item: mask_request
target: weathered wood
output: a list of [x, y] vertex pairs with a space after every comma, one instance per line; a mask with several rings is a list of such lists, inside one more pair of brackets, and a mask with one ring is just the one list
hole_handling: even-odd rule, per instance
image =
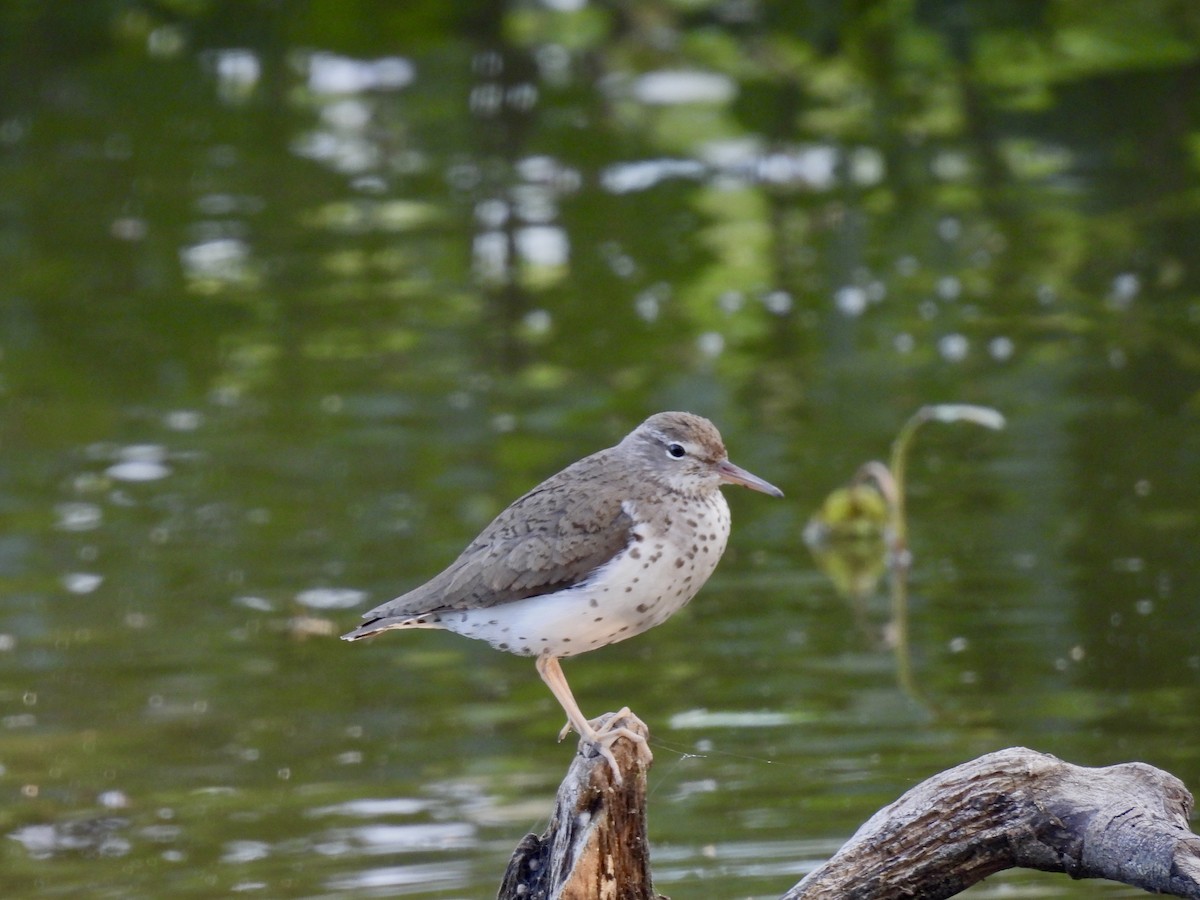
[[1013, 866], [1065, 873], [1074, 878], [1106, 878], [1154, 892], [1200, 899], [1200, 838], [1190, 832], [1187, 822], [1194, 801], [1181, 782], [1170, 774], [1138, 762], [1096, 769], [1079, 767], [1025, 748], [1012, 748], [983, 756], [930, 778], [875, 814], [833, 857], [785, 894], [783, 900], [876, 900], [915, 897], [937, 900], [955, 895], [989, 875]]
[[[646, 829], [646, 774], [650, 756], [644, 745], [622, 737], [611, 746], [624, 782], [617, 786], [609, 763], [588, 743], [580, 741], [578, 753], [558, 791], [554, 813], [546, 832], [541, 836], [529, 834], [519, 844], [505, 873], [497, 900], [653, 900]], [[633, 715], [626, 715], [622, 724], [645, 737], [648, 728]]]
[[[1137, 762], [1102, 768], [1083, 768], [1025, 748], [1011, 748], [986, 755], [931, 777], [877, 813], [831, 858], [787, 892], [781, 900], [939, 900], [959, 893], [990, 875], [1014, 866], [1064, 873], [1074, 878], [1104, 878], [1163, 894], [1200, 900], [1200, 838], [1187, 828], [1194, 800], [1180, 781], [1165, 771]], [[647, 753], [644, 746], [624, 738], [613, 745], [624, 784], [616, 785], [609, 764], [584, 742], [559, 790], [553, 817], [544, 835], [528, 835], [516, 849], [498, 895], [499, 900], [653, 900], [645, 820]], [[626, 725], [644, 736], [647, 726], [628, 715]]]

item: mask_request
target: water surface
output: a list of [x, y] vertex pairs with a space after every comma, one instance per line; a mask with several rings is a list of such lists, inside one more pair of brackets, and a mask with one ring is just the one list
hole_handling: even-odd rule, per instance
[[[392, 634], [355, 646], [335, 640], [366, 609], [432, 576], [506, 503], [566, 463], [617, 440], [651, 411], [688, 408], [718, 422], [735, 461], [784, 488], [785, 502], [729, 489], [735, 531], [718, 573], [690, 607], [648, 635], [565, 663], [587, 714], [630, 705], [652, 730], [650, 831], [658, 889], [674, 897], [777, 898], [874, 811], [926, 776], [991, 750], [1022, 744], [1086, 766], [1141, 759], [1200, 785], [1200, 607], [1197, 603], [1200, 470], [1195, 119], [1197, 29], [1139, 4], [1136, 17], [1064, 4], [919, 4], [886, 17], [820, 4], [361, 4], [0, 5], [5, 102], [0, 114], [0, 578], [0, 783], [5, 895], [487, 898], [521, 835], [544, 827], [572, 746], [553, 741], [563, 716], [528, 662], [445, 633]], [[912, 411], [932, 402], [976, 402], [1004, 412], [1005, 431], [932, 424], [918, 435], [910, 466], [909, 679], [901, 679], [886, 581], [848, 600], [819, 568], [801, 538], [809, 515], [866, 460], [881, 458]], [[1012, 872], [973, 889], [975, 897], [1140, 897], [1127, 888]]]

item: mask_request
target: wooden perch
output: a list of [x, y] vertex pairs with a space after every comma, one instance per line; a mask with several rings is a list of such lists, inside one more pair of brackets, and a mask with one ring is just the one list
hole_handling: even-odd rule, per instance
[[[1096, 769], [1080, 767], [1025, 748], [1011, 748], [986, 755], [929, 778], [877, 813], [831, 858], [783, 895], [782, 900], [883, 900], [948, 898], [1004, 868], [1021, 867], [1064, 873], [1074, 878], [1106, 878], [1153, 892], [1200, 900], [1200, 838], [1187, 828], [1193, 798], [1176, 777], [1141, 762]], [[506, 872], [497, 900], [656, 900], [651, 884], [645, 820], [646, 765], [633, 741], [621, 740], [612, 746], [625, 783], [616, 786], [608, 763], [583, 742], [559, 791], [554, 814], [545, 835], [528, 835], [517, 848]], [[629, 716], [627, 726], [646, 735], [646, 725]]]
[[[617, 786], [609, 763], [589, 744], [583, 741], [558, 792], [553, 817], [543, 836], [529, 834], [521, 841], [509, 863], [497, 900], [653, 900], [646, 829], [646, 756], [643, 747], [624, 737], [612, 746], [624, 782]], [[631, 714], [624, 719], [625, 726], [647, 737], [648, 728]]]

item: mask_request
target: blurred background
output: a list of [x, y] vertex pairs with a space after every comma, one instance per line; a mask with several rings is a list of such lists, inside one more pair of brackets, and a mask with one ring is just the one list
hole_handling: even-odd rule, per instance
[[[336, 640], [364, 611], [435, 574], [501, 507], [564, 464], [613, 442], [658, 409], [690, 409], [717, 421], [734, 461], [782, 487], [786, 501], [728, 489], [735, 530], [718, 574], [684, 612], [640, 638], [567, 661], [565, 669], [586, 714], [631, 706], [652, 729], [650, 828], [658, 890], [682, 898], [777, 898], [881, 806], [926, 776], [990, 750], [1021, 744], [1088, 766], [1142, 759], [1200, 787], [1200, 7], [1189, 0], [859, 0], [514, 0], [510, 2], [185, 0], [1, 1], [0, 26], [0, 825], [4, 896], [492, 897], [514, 845], [545, 822], [574, 745], [554, 743], [563, 715], [528, 661], [446, 633], [395, 633], [355, 646]], [[879, 564], [832, 580], [801, 537], [811, 513], [867, 459], [884, 459], [903, 421], [925, 403], [986, 404], [1006, 415], [1005, 431], [931, 422], [918, 434], [909, 464], [909, 617], [898, 622]], [[972, 897], [1135, 897], [1129, 888], [1009, 872], [971, 890]]]

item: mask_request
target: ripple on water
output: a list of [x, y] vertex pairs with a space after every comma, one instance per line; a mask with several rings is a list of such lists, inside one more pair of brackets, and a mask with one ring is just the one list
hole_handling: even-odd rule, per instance
[[105, 471], [108, 476], [118, 481], [133, 482], [144, 482], [160, 480], [171, 474], [172, 470], [163, 461], [152, 459], [126, 459], [109, 466]]
[[412, 798], [365, 798], [312, 809], [306, 813], [311, 817], [318, 817], [332, 815], [365, 818], [371, 818], [392, 815], [412, 815], [427, 810], [430, 805], [429, 801]]
[[366, 599], [367, 595], [365, 591], [348, 588], [314, 588], [299, 592], [295, 597], [296, 602], [309, 608], [318, 609], [342, 609], [349, 608], [359, 605]]
[[89, 853], [109, 857], [125, 856], [132, 847], [129, 840], [119, 833], [128, 827], [129, 821], [123, 817], [111, 816], [92, 818], [59, 823], [28, 825], [10, 832], [8, 836], [23, 846], [32, 858], [43, 859], [66, 853]]
[[335, 891], [376, 890], [384, 889], [401, 890], [408, 887], [430, 890], [435, 888], [459, 890], [464, 888], [470, 883], [468, 866], [465, 862], [445, 861], [441, 862], [401, 866], [392, 866], [364, 869], [329, 880], [326, 884], [327, 888]]
[[92, 530], [101, 526], [103, 515], [101, 507], [97, 504], [85, 502], [69, 502], [56, 505], [54, 509], [57, 519], [55, 525], [57, 529], [67, 531], [83, 531]]
[[442, 823], [383, 824], [377, 823], [330, 830], [317, 841], [329, 856], [345, 853], [376, 855], [423, 851], [439, 851], [469, 849], [477, 846], [476, 831], [472, 825], [462, 822]]
[[66, 590], [71, 593], [80, 595], [94, 592], [103, 581], [103, 576], [92, 573], [69, 573], [61, 577], [61, 582]]

